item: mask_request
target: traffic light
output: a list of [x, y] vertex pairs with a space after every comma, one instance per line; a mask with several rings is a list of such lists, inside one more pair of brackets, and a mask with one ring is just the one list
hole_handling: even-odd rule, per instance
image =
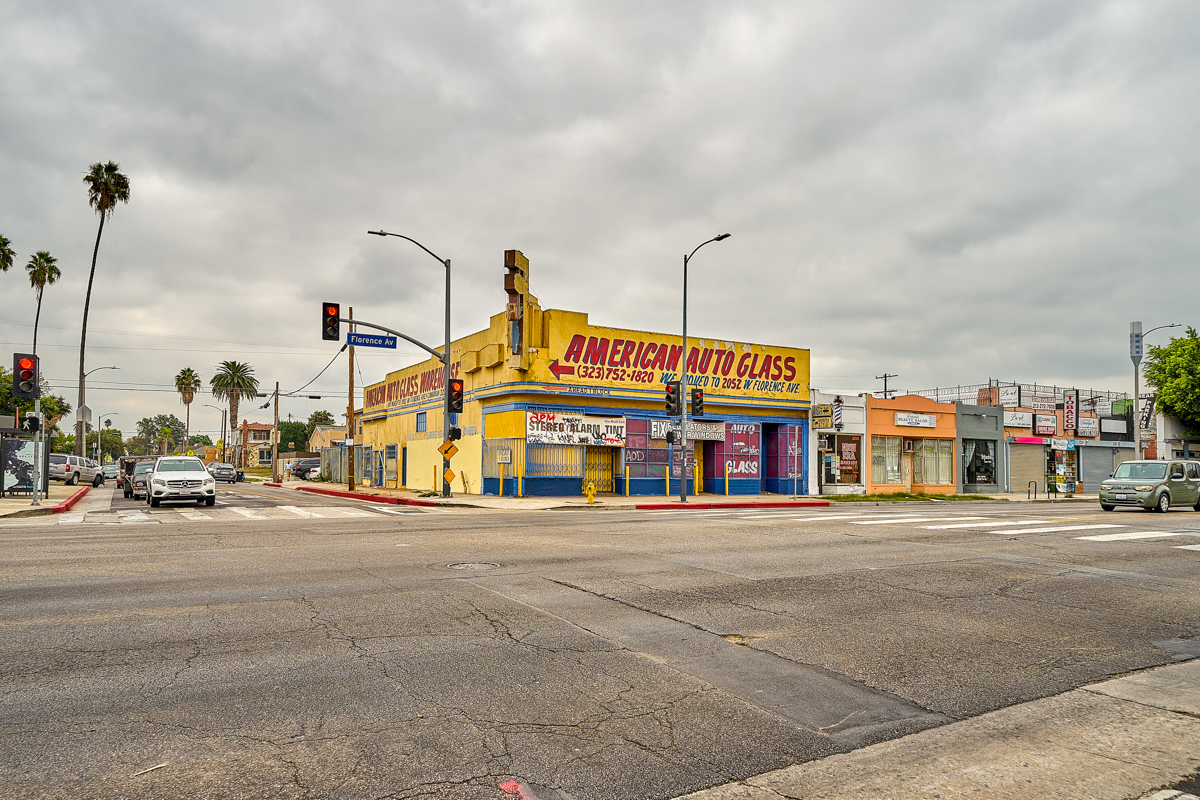
[[704, 416], [704, 399], [702, 389], [693, 386], [690, 391], [691, 392], [690, 405], [690, 413], [695, 417]]
[[12, 394], [13, 398], [20, 398], [31, 399], [40, 397], [41, 393], [38, 376], [39, 360], [35, 355], [30, 354], [16, 353], [13, 357], [13, 373]]
[[340, 341], [340, 304], [327, 302], [323, 304], [323, 315], [322, 340], [336, 341]]
[[668, 416], [680, 415], [682, 410], [680, 392], [681, 388], [679, 382], [671, 382], [666, 384], [665, 408]]
[[449, 413], [462, 413], [463, 409], [464, 383], [463, 379], [453, 379], [449, 381], [447, 389], [447, 404]]

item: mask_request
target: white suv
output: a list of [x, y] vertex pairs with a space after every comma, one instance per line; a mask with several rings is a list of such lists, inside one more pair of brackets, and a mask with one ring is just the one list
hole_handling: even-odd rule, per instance
[[199, 458], [174, 456], [158, 458], [146, 476], [147, 488], [147, 501], [150, 506], [158, 507], [162, 501], [191, 501], [209, 506], [215, 505], [216, 482]]
[[90, 483], [94, 488], [104, 484], [104, 477], [100, 467], [97, 463], [89, 459], [72, 455], [56, 454], [50, 454], [49, 479], [63, 481], [68, 485], [75, 485], [81, 482]]

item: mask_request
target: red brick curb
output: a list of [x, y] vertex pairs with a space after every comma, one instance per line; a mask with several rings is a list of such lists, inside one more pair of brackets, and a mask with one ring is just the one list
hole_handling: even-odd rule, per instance
[[296, 490], [324, 495], [395, 505], [408, 505], [430, 507], [435, 507], [440, 504], [431, 501], [392, 497], [379, 496], [365, 493], [342, 491], [306, 486], [296, 487]]
[[733, 502], [699, 503], [690, 502], [686, 503], [673, 502], [669, 503], [649, 503], [637, 504], [633, 507], [639, 510], [681, 510], [694, 509], [698, 510], [721, 509], [787, 508], [792, 507], [829, 507], [832, 501], [824, 500], [806, 501]]
[[90, 491], [90, 487], [83, 487], [66, 500], [52, 507], [51, 512], [54, 514], [63, 513], [69, 510]]

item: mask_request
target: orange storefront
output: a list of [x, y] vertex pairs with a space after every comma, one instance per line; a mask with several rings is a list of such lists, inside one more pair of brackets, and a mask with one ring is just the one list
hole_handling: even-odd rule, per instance
[[870, 467], [865, 476], [866, 493], [915, 492], [933, 494], [954, 494], [956, 489], [957, 466], [956, 439], [956, 409], [953, 403], [940, 403], [915, 395], [906, 395], [891, 399], [866, 398], [866, 462]]

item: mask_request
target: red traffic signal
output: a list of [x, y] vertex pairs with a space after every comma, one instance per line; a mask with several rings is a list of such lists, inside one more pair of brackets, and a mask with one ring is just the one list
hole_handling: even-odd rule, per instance
[[340, 303], [322, 303], [323, 311], [322, 340], [335, 341], [340, 340]]
[[690, 389], [691, 395], [690, 402], [691, 410], [691, 414], [696, 417], [704, 415], [704, 403], [703, 390], [697, 387], [694, 387]]
[[31, 399], [40, 397], [40, 388], [38, 376], [39, 360], [35, 355], [18, 353], [13, 355], [13, 372], [12, 395], [15, 398]]
[[681, 415], [681, 401], [680, 394], [681, 388], [679, 382], [666, 383], [665, 409], [668, 416]]
[[463, 409], [464, 393], [464, 381], [461, 379], [451, 379], [448, 384], [447, 391], [447, 404], [449, 413], [462, 413]]

